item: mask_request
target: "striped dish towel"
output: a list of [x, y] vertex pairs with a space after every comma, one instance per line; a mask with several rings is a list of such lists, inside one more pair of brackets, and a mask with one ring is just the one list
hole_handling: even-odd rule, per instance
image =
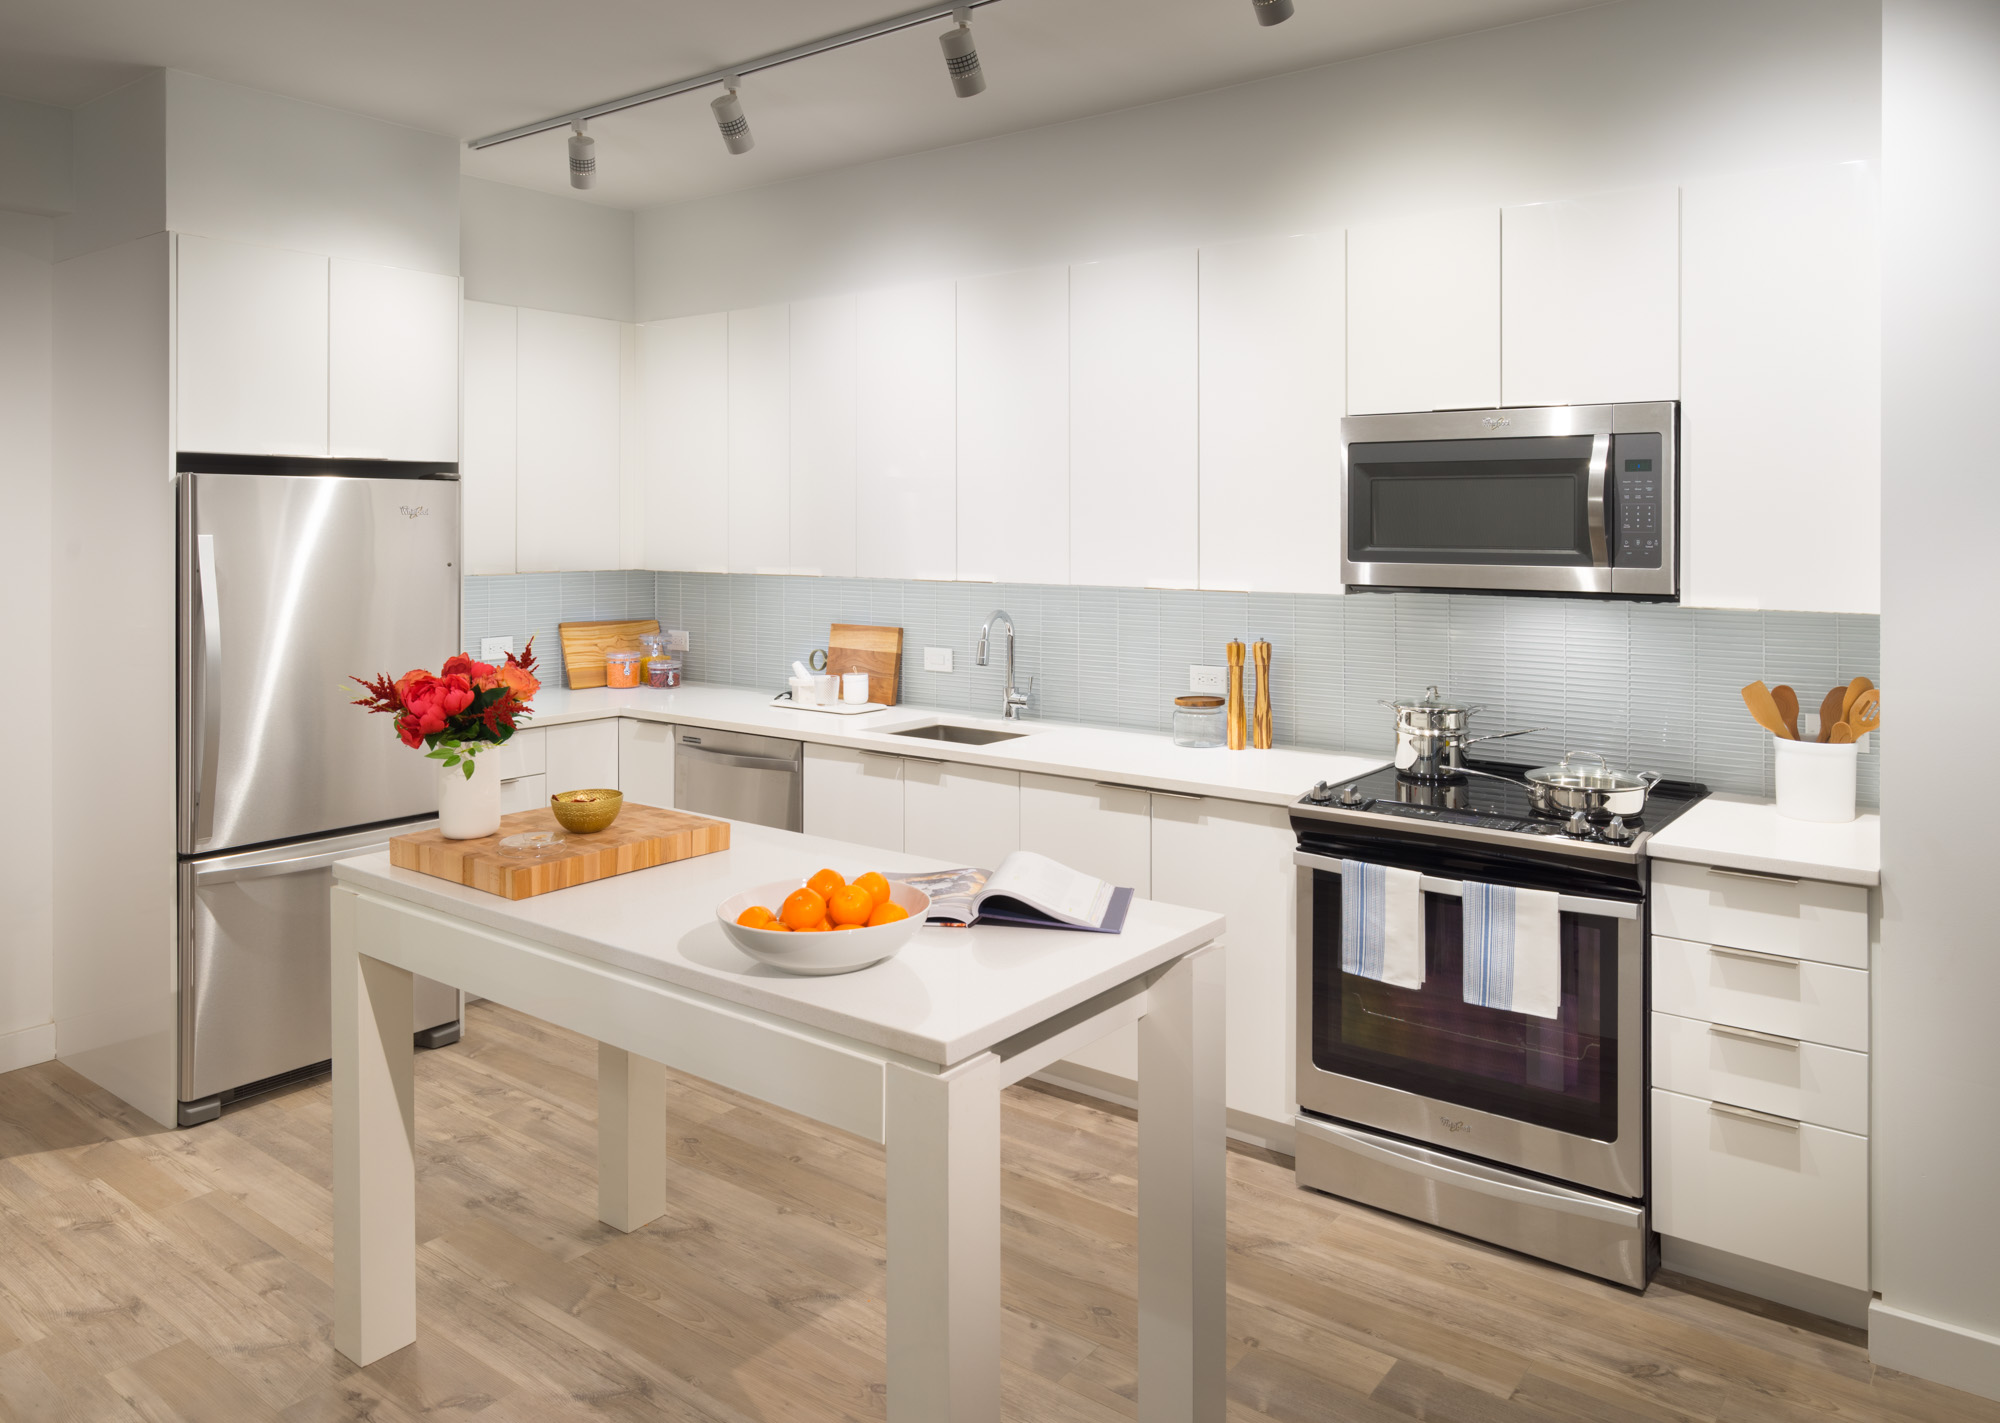
[[1342, 859], [1342, 968], [1345, 972], [1411, 989], [1420, 989], [1424, 984], [1425, 958], [1422, 929], [1423, 902], [1419, 872]]
[[1551, 892], [1466, 881], [1463, 887], [1463, 998], [1466, 1003], [1547, 1018], [1559, 1016], [1561, 993], [1561, 948], [1558, 896]]

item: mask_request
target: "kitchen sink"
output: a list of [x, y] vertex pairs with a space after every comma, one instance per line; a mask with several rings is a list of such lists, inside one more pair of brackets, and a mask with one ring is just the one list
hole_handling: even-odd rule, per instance
[[963, 745], [985, 745], [1020, 738], [1028, 734], [943, 724], [933, 724], [896, 731], [890, 734], [905, 737], [918, 738]]

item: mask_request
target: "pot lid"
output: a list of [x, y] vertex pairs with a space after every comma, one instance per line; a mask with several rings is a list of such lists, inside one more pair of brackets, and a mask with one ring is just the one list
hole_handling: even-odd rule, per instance
[[1561, 762], [1555, 765], [1535, 768], [1525, 772], [1524, 778], [1529, 784], [1610, 792], [1648, 789], [1660, 778], [1656, 776], [1638, 775], [1610, 767], [1603, 757], [1595, 753], [1566, 751]]
[[1438, 686], [1433, 685], [1426, 688], [1426, 695], [1421, 699], [1399, 699], [1382, 703], [1398, 711], [1407, 710], [1470, 710], [1441, 698]]

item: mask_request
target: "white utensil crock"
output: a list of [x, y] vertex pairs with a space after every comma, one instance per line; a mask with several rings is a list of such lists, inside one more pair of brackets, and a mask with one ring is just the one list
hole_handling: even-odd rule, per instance
[[1795, 820], [1823, 823], [1846, 823], [1856, 818], [1856, 773], [1861, 743], [1830, 744], [1773, 737], [1775, 748], [1776, 809], [1780, 815]]
[[466, 778], [463, 766], [439, 768], [439, 829], [445, 838], [462, 840], [489, 836], [498, 832], [501, 816], [500, 773], [490, 754], [473, 757], [474, 775]]

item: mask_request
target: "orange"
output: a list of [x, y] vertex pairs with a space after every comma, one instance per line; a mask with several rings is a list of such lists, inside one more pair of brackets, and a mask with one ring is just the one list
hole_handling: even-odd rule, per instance
[[736, 922], [741, 926], [757, 928], [768, 928], [773, 923], [774, 917], [768, 909], [761, 906], [752, 906], [743, 911], [737, 918]]
[[878, 908], [889, 901], [891, 892], [889, 883], [883, 875], [878, 872], [868, 872], [859, 876], [852, 882], [855, 887], [866, 889], [871, 896], [874, 906]]
[[908, 912], [901, 906], [891, 902], [877, 906], [867, 921], [869, 927], [875, 927], [904, 920], [909, 917]]
[[833, 893], [828, 902], [827, 915], [836, 926], [864, 925], [876, 906], [867, 888], [858, 885], [845, 885]]
[[858, 929], [865, 926], [858, 924], [850, 924], [837, 924], [830, 927], [835, 931], [844, 931]]
[[823, 900], [831, 900], [835, 892], [845, 886], [846, 882], [842, 876], [830, 868], [822, 868], [806, 882], [807, 886], [820, 896]]
[[766, 924], [755, 926], [768, 931], [783, 932], [793, 932], [781, 921], [773, 917]]
[[809, 925], [802, 926], [797, 932], [828, 932], [832, 927], [826, 920], [822, 919]]
[[787, 927], [796, 930], [808, 929], [822, 922], [825, 918], [826, 902], [820, 894], [811, 888], [802, 888], [791, 893], [782, 904], [779, 917]]

